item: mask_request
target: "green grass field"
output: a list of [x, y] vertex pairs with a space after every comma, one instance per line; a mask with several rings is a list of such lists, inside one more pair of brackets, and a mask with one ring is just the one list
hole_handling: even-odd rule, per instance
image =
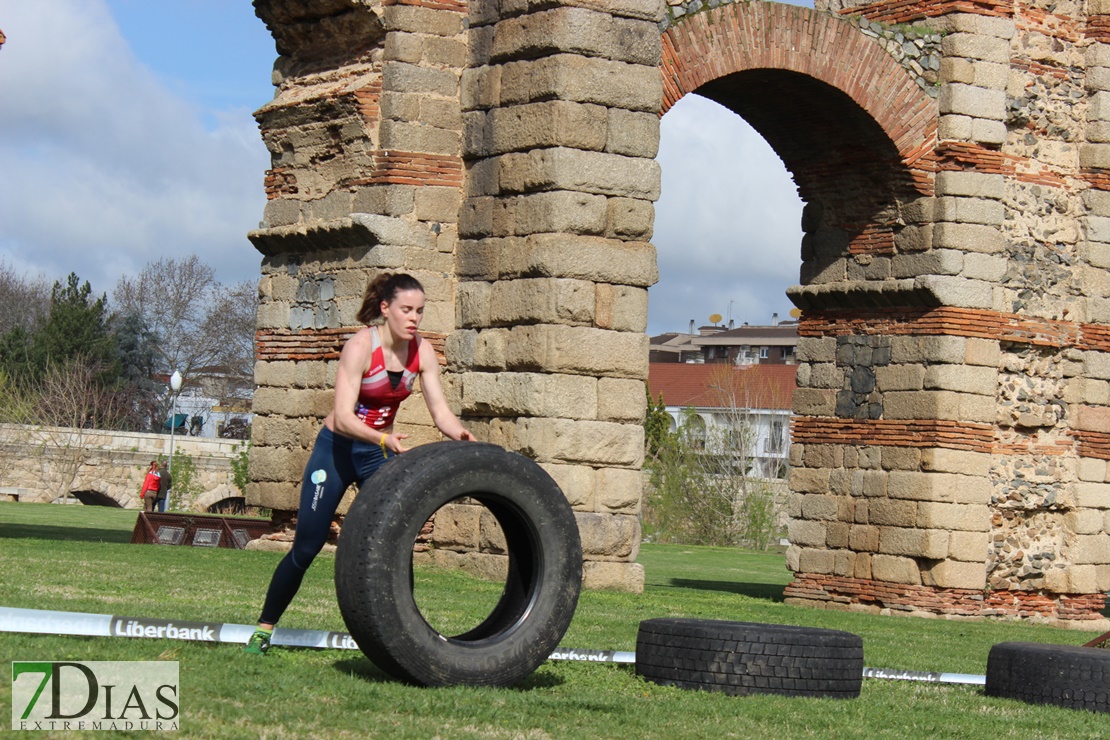
[[[181, 671], [181, 737], [618, 738], [704, 738], [708, 737], [841, 738], [1078, 738], [1110, 735], [1107, 716], [985, 697], [981, 687], [866, 679], [859, 699], [842, 701], [759, 696], [731, 697], [658, 686], [638, 679], [631, 666], [548, 661], [525, 682], [510, 689], [467, 688], [423, 689], [391, 681], [358, 652], [276, 648], [263, 659], [245, 655], [234, 645], [150, 639], [64, 637], [0, 633], [0, 734], [11, 726], [11, 660], [177, 660]], [[272, 553], [127, 544], [136, 512], [77, 506], [0, 504], [0, 605], [199, 621], [253, 623], [278, 556]], [[675, 616], [790, 624], [846, 630], [863, 636], [867, 667], [983, 674], [990, 645], [1004, 640], [1081, 644], [1095, 635], [1018, 623], [927, 620], [808, 609], [782, 604], [780, 591], [790, 578], [780, 555], [717, 548], [645, 545], [640, 555], [648, 582], [643, 595], [584, 592], [563, 647], [633, 651], [639, 620]], [[302, 590], [281, 623], [283, 627], [344, 630], [334, 594], [332, 557], [323, 554], [306, 576]], [[416, 576], [421, 593], [433, 593], [445, 619], [467, 618], [467, 605], [482, 602], [490, 586], [458, 573], [423, 568]]]

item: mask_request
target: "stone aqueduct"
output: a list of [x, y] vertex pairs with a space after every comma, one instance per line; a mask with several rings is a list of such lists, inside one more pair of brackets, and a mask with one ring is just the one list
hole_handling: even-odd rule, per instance
[[[802, 310], [790, 480], [789, 600], [833, 608], [970, 615], [1019, 615], [1073, 622], [1099, 618], [1110, 577], [1110, 0], [897, 0], [864, 4], [819, 0], [816, 10], [769, 3], [692, 0], [254, 0], [276, 41], [275, 98], [256, 114], [271, 156], [264, 223], [249, 237], [263, 255], [250, 502], [280, 510], [295, 509], [299, 476], [320, 418], [327, 412], [337, 350], [352, 328], [366, 278], [377, 270], [409, 270], [425, 283], [429, 301], [424, 328], [440, 349], [452, 402], [480, 437], [534, 457], [558, 480], [575, 509], [584, 540], [587, 586], [639, 589], [644, 581], [638, 551], [648, 287], [658, 279], [652, 236], [660, 117], [683, 95], [697, 91], [741, 115], [766, 138], [791, 171], [804, 203], [800, 281], [788, 294]], [[477, 546], [485, 520], [461, 508], [447, 518]], [[412, 403], [400, 422], [426, 441], [435, 437], [421, 404]]]

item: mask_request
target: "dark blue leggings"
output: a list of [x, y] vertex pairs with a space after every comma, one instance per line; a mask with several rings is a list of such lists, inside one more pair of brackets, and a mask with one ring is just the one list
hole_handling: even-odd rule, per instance
[[347, 488], [353, 483], [360, 486], [377, 471], [386, 458], [380, 446], [343, 436], [324, 427], [319, 433], [304, 471], [294, 541], [291, 550], [281, 561], [274, 572], [259, 619], [261, 623], [276, 624], [300, 588], [304, 574], [324, 545], [337, 508]]

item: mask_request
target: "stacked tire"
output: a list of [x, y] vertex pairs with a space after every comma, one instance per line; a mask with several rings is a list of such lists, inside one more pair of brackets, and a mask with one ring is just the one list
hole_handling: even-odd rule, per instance
[[641, 621], [637, 638], [636, 673], [652, 682], [689, 689], [723, 692], [731, 695], [774, 694], [799, 697], [854, 698], [859, 696], [863, 673], [863, 645], [860, 636], [841, 631], [782, 625], [691, 619], [664, 618]]

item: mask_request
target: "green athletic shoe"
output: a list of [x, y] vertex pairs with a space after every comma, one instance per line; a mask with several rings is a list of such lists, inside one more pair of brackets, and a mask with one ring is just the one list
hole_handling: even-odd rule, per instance
[[269, 648], [271, 643], [272, 631], [267, 631], [260, 629], [256, 629], [248, 642], [243, 648], [243, 652], [258, 655], [265, 655]]

